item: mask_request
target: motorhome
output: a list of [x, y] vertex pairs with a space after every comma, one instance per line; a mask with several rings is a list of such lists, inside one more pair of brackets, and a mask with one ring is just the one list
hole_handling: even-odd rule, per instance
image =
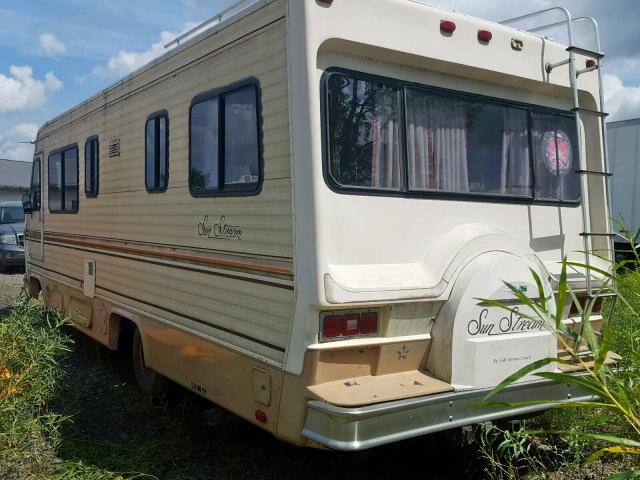
[[[578, 21], [597, 32], [595, 22], [556, 8], [497, 24], [408, 0], [246, 0], [170, 43], [164, 55], [41, 127], [36, 142], [27, 230], [27, 287], [49, 306], [67, 311], [78, 329], [111, 349], [128, 350], [140, 388], [154, 394], [168, 378], [293, 444], [352, 451], [484, 421], [516, 417], [547, 408], [549, 404], [486, 408], [477, 405], [492, 388], [510, 374], [537, 359], [562, 354], [546, 324], [528, 319], [506, 281], [533, 299], [544, 294], [552, 304], [563, 257], [592, 265], [603, 261], [585, 251], [608, 251], [609, 234], [599, 47], [574, 46], [571, 31]], [[497, 400], [584, 400], [591, 397], [570, 387], [529, 377], [503, 392]], [[581, 296], [592, 294], [595, 280], [578, 268], [569, 272], [570, 285]], [[569, 42], [561, 43], [541, 35], [544, 28], [565, 29]], [[509, 314], [477, 298], [500, 300], [513, 306]], [[529, 269], [543, 277], [543, 291], [539, 293]]]

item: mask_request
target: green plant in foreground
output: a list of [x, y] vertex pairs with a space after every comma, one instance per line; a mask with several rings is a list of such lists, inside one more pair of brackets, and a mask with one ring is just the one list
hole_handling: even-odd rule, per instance
[[[578, 439], [605, 445], [587, 458], [587, 462], [593, 461], [608, 453], [640, 455], [640, 394], [638, 370], [627, 363], [625, 368], [610, 366], [616, 358], [612, 351], [615, 340], [611, 322], [614, 309], [604, 317], [600, 333], [595, 332], [589, 320], [598, 295], [614, 292], [637, 322], [640, 317], [631, 304], [619, 291], [617, 285], [619, 274], [629, 262], [614, 264], [610, 272], [599, 268], [565, 260], [563, 260], [557, 295], [557, 308], [547, 301], [540, 276], [535, 271], [531, 271], [539, 291], [539, 301], [532, 300], [514, 286], [507, 283], [508, 287], [522, 304], [526, 305], [531, 313], [518, 312], [525, 318], [542, 321], [556, 336], [563, 350], [567, 352], [568, 358], [544, 358], [522, 368], [495, 387], [484, 399], [485, 405], [512, 406], [553, 403], [559, 408], [578, 408], [606, 412], [626, 426], [623, 434], [589, 433], [574, 431], [546, 431], [529, 433], [550, 433], [574, 436]], [[489, 401], [505, 388], [526, 376], [532, 374], [541, 378], [573, 386], [593, 395], [593, 402], [571, 402], [547, 401], [504, 403]], [[595, 294], [585, 305], [581, 305], [577, 297], [567, 284], [567, 266], [577, 267], [596, 274], [603, 279]], [[566, 301], [570, 296], [577, 307], [582, 320], [579, 332], [562, 321]], [[560, 371], [540, 373], [539, 369], [549, 364], [570, 365], [580, 365], [583, 374], [573, 374]], [[640, 471], [628, 471], [608, 478], [640, 478]], [[511, 307], [495, 300], [482, 299], [482, 301], [510, 311]], [[635, 246], [631, 241], [632, 251], [638, 265], [640, 260]], [[636, 332], [632, 337], [639, 338], [640, 334]]]
[[47, 309], [40, 303], [22, 300], [6, 315], [0, 319], [0, 414], [0, 478], [7, 480], [43, 476], [55, 464], [55, 449], [59, 441], [59, 429], [65, 418], [48, 410], [48, 402], [54, 393], [57, 380], [63, 374], [58, 360], [69, 351], [70, 340], [58, 329], [64, 320], [57, 314]]

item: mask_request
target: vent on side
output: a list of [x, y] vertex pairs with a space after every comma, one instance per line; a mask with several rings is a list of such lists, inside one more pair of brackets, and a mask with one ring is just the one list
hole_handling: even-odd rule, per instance
[[121, 139], [118, 138], [111, 140], [108, 145], [108, 156], [111, 157], [115, 157], [120, 156], [120, 140]]

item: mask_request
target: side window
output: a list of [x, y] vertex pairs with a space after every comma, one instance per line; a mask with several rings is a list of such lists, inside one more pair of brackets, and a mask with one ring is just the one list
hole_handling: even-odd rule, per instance
[[261, 181], [261, 154], [258, 89], [254, 83], [244, 85], [202, 95], [195, 98], [192, 104], [190, 118], [189, 185], [192, 195], [200, 196], [256, 194], [259, 190]]
[[168, 162], [169, 132], [168, 115], [166, 111], [162, 111], [151, 115], [147, 121], [145, 129], [145, 184], [148, 192], [161, 192], [165, 191], [168, 185]]
[[48, 159], [48, 189], [49, 211], [52, 213], [77, 213], [79, 204], [78, 173], [78, 150], [76, 145], [51, 153]]
[[38, 156], [34, 158], [32, 166], [31, 186], [32, 202], [32, 207], [33, 211], [40, 211], [41, 205], [41, 158], [42, 157]]
[[85, 195], [88, 197], [97, 197], [99, 190], [99, 142], [98, 137], [93, 136], [86, 140], [84, 151], [85, 159]]

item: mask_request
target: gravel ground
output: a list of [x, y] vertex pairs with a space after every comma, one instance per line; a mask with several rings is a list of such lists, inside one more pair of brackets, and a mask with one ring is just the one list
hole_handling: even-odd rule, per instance
[[14, 267], [0, 274], [0, 312], [6, 309], [19, 294], [23, 284], [24, 269]]

